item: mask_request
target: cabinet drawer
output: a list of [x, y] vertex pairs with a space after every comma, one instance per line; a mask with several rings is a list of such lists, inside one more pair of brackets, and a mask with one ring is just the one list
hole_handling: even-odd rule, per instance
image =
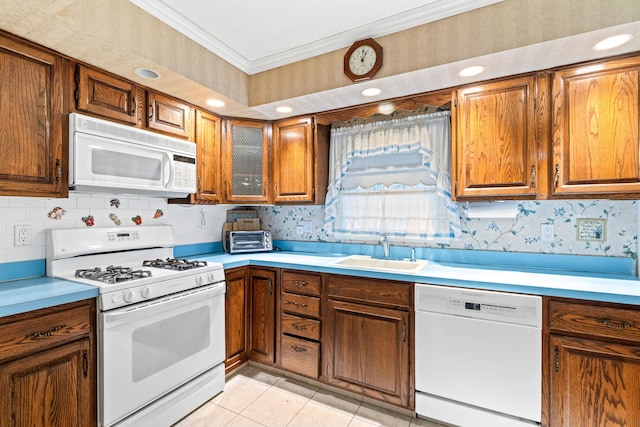
[[319, 317], [320, 313], [320, 299], [316, 297], [312, 297], [303, 295], [293, 294], [287, 292], [283, 292], [282, 297], [282, 311], [308, 316]]
[[640, 310], [625, 309], [610, 307], [604, 307], [557, 301], [552, 300], [549, 304], [549, 327], [555, 330], [593, 335], [604, 337], [640, 342]]
[[412, 308], [413, 283], [391, 281], [367, 278], [359, 278], [347, 276], [332, 275], [327, 278], [328, 293], [329, 298], [346, 300], [351, 301], [362, 301], [377, 304], [391, 305], [397, 307]]
[[314, 378], [318, 378], [319, 368], [319, 343], [311, 342], [282, 334], [281, 364], [284, 369], [310, 377]]
[[282, 275], [282, 288], [284, 291], [316, 296], [320, 296], [321, 279], [320, 275], [286, 271]]
[[0, 325], [0, 360], [5, 360], [39, 351], [89, 335], [91, 331], [91, 325], [92, 311], [90, 305], [86, 304], [74, 308], [51, 312], [50, 310], [44, 314], [36, 316], [32, 314], [24, 317], [17, 317], [15, 322]]
[[302, 337], [315, 340], [320, 340], [320, 321], [286, 314], [282, 313], [282, 324], [281, 322], [282, 333], [285, 333]]

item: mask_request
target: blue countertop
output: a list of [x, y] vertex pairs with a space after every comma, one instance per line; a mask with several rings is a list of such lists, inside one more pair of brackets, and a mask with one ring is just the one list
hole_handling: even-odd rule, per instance
[[347, 255], [341, 254], [306, 253], [281, 251], [281, 252], [230, 255], [225, 253], [204, 254], [197, 257], [206, 261], [222, 263], [225, 269], [249, 265], [284, 268], [410, 282], [421, 282], [442, 285], [531, 294], [640, 305], [640, 281], [634, 276], [593, 277], [579, 272], [570, 273], [527, 271], [505, 268], [488, 268], [484, 266], [431, 262], [420, 272], [413, 274], [372, 271], [335, 266], [334, 263]]
[[[555, 267], [547, 269], [523, 266], [499, 266], [494, 263], [494, 257], [485, 263], [468, 264], [459, 262], [460, 258], [450, 256], [453, 252], [437, 260], [431, 260], [422, 271], [413, 274], [366, 270], [336, 266], [335, 262], [347, 256], [349, 252], [307, 252], [298, 250], [234, 255], [218, 252], [193, 255], [198, 248], [183, 248], [184, 253], [179, 256], [221, 263], [225, 269], [250, 265], [311, 271], [410, 282], [422, 282], [440, 285], [551, 296], [640, 305], [640, 282], [636, 276], [624, 273], [630, 271], [627, 260], [610, 260], [600, 257], [591, 264], [606, 263], [593, 271], [566, 271]], [[26, 278], [0, 282], [0, 317], [99, 296], [98, 288], [69, 281], [45, 277]], [[544, 257], [544, 262], [561, 263], [567, 260], [556, 256]], [[580, 264], [589, 264], [589, 259], [573, 258]], [[501, 262], [508, 256], [502, 253]], [[612, 274], [603, 274], [606, 270]]]
[[0, 282], [0, 317], [39, 309], [81, 300], [98, 297], [98, 288], [91, 286], [69, 281], [45, 277], [37, 277], [26, 279]]

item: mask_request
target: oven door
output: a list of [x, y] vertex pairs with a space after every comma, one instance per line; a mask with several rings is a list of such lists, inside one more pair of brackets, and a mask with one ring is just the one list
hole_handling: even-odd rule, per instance
[[131, 414], [202, 373], [223, 362], [225, 355], [224, 318], [224, 302], [225, 282], [215, 284], [169, 296], [153, 301], [106, 312], [100, 313], [99, 366], [99, 414], [101, 425], [109, 426]]

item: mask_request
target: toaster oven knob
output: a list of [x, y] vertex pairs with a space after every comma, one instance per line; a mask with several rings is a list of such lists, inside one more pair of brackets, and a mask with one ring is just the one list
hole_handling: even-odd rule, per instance
[[151, 295], [151, 288], [147, 287], [143, 287], [141, 291], [141, 294], [143, 298], [149, 298]]
[[135, 296], [132, 290], [127, 290], [124, 294], [124, 298], [125, 302], [130, 303], [133, 301]]

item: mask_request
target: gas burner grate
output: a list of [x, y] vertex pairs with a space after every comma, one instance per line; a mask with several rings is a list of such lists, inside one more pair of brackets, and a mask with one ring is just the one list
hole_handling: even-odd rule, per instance
[[134, 270], [131, 268], [111, 265], [103, 270], [97, 267], [92, 269], [84, 269], [76, 270], [75, 277], [98, 281], [111, 284], [138, 279], [152, 276], [151, 271], [142, 269]]
[[168, 258], [165, 260], [160, 259], [152, 260], [147, 260], [143, 261], [143, 267], [153, 267], [179, 271], [188, 270], [196, 268], [208, 266], [206, 261], [190, 260], [178, 258]]

